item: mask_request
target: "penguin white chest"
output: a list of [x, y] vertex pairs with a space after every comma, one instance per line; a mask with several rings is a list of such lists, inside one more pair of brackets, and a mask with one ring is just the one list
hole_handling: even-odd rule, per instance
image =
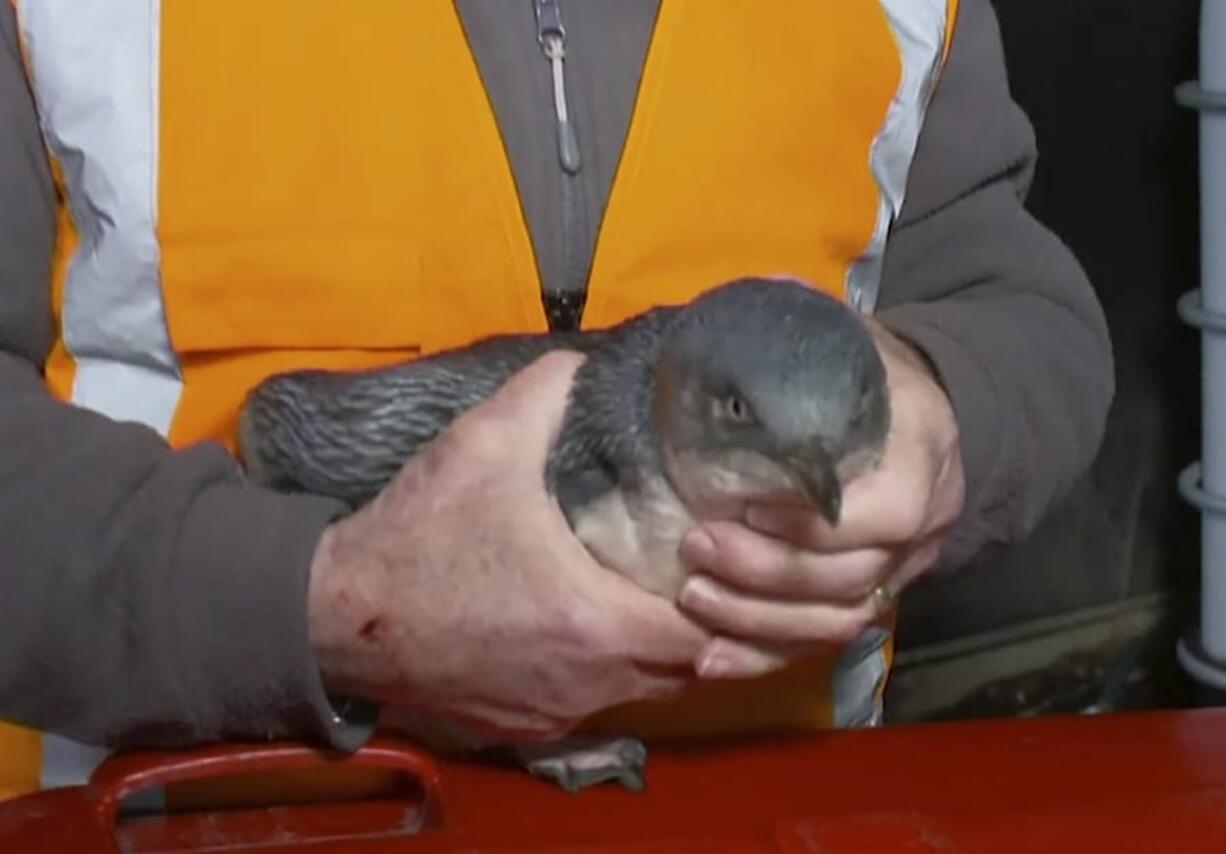
[[586, 506], [577, 516], [574, 526], [575, 534], [600, 563], [626, 576], [645, 589], [674, 600], [690, 572], [678, 553], [681, 540], [694, 524], [693, 518], [664, 478], [660, 477], [649, 482], [631, 495], [617, 488]]

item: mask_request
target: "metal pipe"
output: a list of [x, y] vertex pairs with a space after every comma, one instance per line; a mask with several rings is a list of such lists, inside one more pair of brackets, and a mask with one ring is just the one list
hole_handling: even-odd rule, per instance
[[1201, 683], [1226, 691], [1226, 241], [1218, 235], [1226, 226], [1226, 0], [1201, 0], [1199, 80], [1179, 85], [1175, 97], [1180, 104], [1199, 111], [1200, 151], [1201, 288], [1182, 295], [1177, 309], [1183, 321], [1200, 330], [1202, 349], [1202, 459], [1186, 468], [1179, 477], [1179, 488], [1184, 498], [1201, 511], [1201, 603], [1199, 624], [1189, 629], [1178, 645], [1178, 658], [1187, 673]]

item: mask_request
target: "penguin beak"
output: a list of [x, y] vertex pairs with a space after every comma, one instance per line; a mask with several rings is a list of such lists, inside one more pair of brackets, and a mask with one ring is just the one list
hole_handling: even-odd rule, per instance
[[816, 507], [821, 515], [833, 526], [837, 526], [841, 516], [842, 490], [835, 466], [828, 453], [820, 452], [806, 454], [805, 458], [793, 460], [792, 466], [797, 475], [806, 496]]

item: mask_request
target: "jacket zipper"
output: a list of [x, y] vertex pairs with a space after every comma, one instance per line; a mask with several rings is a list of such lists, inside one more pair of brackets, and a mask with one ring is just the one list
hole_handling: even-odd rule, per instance
[[554, 330], [572, 330], [578, 328], [586, 296], [587, 264], [582, 247], [588, 233], [585, 227], [586, 209], [583, 203], [581, 181], [582, 159], [575, 126], [571, 119], [567, 101], [565, 71], [566, 33], [558, 0], [533, 0], [537, 24], [537, 37], [543, 53], [550, 66], [557, 141], [557, 158], [561, 170], [562, 220], [564, 267], [563, 281], [554, 287], [544, 286], [543, 301], [550, 327]]

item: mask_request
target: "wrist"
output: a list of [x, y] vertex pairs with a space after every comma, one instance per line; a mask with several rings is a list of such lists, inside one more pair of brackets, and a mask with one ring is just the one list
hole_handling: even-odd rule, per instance
[[370, 658], [363, 655], [364, 627], [373, 617], [364, 616], [366, 610], [355, 586], [354, 573], [348, 572], [338, 540], [344, 535], [339, 529], [343, 522], [333, 522], [323, 530], [310, 564], [307, 601], [309, 637], [313, 655], [332, 709], [333, 741], [342, 749], [356, 749], [372, 734], [378, 719], [378, 705], [364, 697], [373, 689], [373, 680], [363, 674], [370, 666], [355, 666], [356, 662]]
[[879, 353], [889, 373], [898, 374], [898, 366], [903, 366], [908, 373], [920, 375], [944, 391], [938, 370], [926, 353], [915, 343], [877, 320], [869, 318], [867, 323]]
[[310, 563], [307, 602], [308, 629], [311, 648], [328, 690], [348, 693], [359, 690], [353, 664], [362, 636], [362, 626], [372, 618], [358, 593], [357, 567], [345, 565], [342, 522], [332, 522], [323, 530]]
[[887, 328], [877, 320], [868, 321], [879, 352], [886, 366], [891, 388], [891, 396], [895, 398], [901, 389], [906, 389], [911, 396], [920, 395], [924, 398], [924, 408], [927, 421], [937, 428], [936, 433], [958, 435], [958, 428], [955, 409], [949, 393], [935, 364], [923, 349], [905, 337]]
[[870, 319], [869, 325], [887, 371], [891, 399], [896, 418], [905, 419], [918, 442], [926, 449], [933, 466], [931, 471], [932, 483], [930, 499], [944, 505], [937, 514], [942, 527], [953, 520], [948, 517], [960, 515], [965, 497], [965, 479], [962, 461], [961, 433], [955, 405], [935, 363], [921, 347], [907, 338]]

